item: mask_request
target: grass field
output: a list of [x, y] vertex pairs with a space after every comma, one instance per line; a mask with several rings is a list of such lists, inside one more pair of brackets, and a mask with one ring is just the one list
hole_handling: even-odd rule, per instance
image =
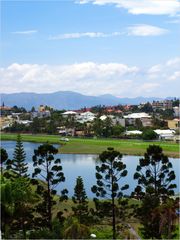
[[[54, 135], [40, 135], [22, 134], [22, 140], [24, 141], [35, 142], [43, 143], [48, 141], [50, 143], [55, 144], [61, 144], [60, 151], [62, 153], [86, 154], [98, 154], [107, 149], [107, 147], [112, 147], [117, 150], [124, 154], [133, 155], [143, 155], [149, 145], [155, 144], [161, 146], [163, 149], [165, 154], [171, 157], [175, 157], [178, 158], [179, 156], [179, 144], [178, 144], [174, 142], [146, 142], [139, 140], [129, 140], [107, 139], [97, 139], [75, 138], [69, 138], [69, 142], [63, 142], [60, 140], [60, 136]], [[4, 140], [16, 140], [16, 134], [1, 134], [1, 139]]]

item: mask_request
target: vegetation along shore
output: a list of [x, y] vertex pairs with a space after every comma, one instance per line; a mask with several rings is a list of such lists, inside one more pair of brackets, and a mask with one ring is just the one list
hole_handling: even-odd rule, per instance
[[[52, 144], [60, 144], [61, 146], [60, 152], [63, 153], [70, 154], [74, 153], [75, 154], [99, 154], [108, 147], [112, 147], [119, 151], [120, 151], [124, 154], [133, 155], [143, 155], [147, 147], [151, 144], [159, 145], [163, 148], [164, 152], [167, 156], [172, 157], [179, 158], [179, 144], [172, 142], [162, 142], [135, 140], [110, 139], [103, 139], [99, 138], [95, 139], [83, 138], [69, 138], [69, 142], [62, 141], [60, 136], [54, 135], [25, 134], [21, 134], [23, 141], [44, 143], [48, 142]], [[17, 138], [17, 134], [9, 134], [1, 133], [1, 140], [10, 140], [15, 141]]]

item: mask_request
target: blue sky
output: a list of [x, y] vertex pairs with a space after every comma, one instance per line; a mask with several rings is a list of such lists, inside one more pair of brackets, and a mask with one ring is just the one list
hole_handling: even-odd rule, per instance
[[1, 92], [19, 92], [19, 90], [27, 92], [31, 91], [38, 92], [52, 92], [60, 90], [70, 90], [91, 95], [97, 95], [109, 93], [118, 96], [157, 96], [161, 97], [172, 96], [178, 96], [178, 92], [180, 76], [180, 50], [179, 46], [180, 32], [180, 0], [92, 0], [40, 1], [27, 1], [2, 1], [1, 5], [2, 21], [2, 57], [0, 73], [3, 80]]

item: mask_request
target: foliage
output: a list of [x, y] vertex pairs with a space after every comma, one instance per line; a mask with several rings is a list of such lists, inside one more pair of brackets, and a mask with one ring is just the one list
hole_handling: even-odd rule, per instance
[[136, 169], [136, 173], [134, 175], [134, 179], [138, 179], [138, 185], [135, 190], [136, 194], [140, 197], [140, 196], [143, 197], [146, 193], [152, 195], [163, 198], [170, 195], [173, 195], [174, 193], [173, 189], [176, 188], [176, 184], [171, 184], [172, 181], [175, 180], [175, 174], [173, 170], [171, 170], [172, 168], [172, 164], [169, 160], [167, 156], [163, 154], [162, 149], [161, 147], [155, 145], [151, 145], [147, 148], [147, 152], [144, 154], [144, 158], [139, 159], [139, 164]]
[[[92, 186], [92, 192], [96, 194], [96, 197], [100, 198], [109, 197], [107, 198], [111, 200], [111, 202], [104, 202], [109, 205], [109, 208], [107, 208], [110, 212], [110, 216], [112, 217], [113, 239], [117, 238], [116, 237], [116, 209], [115, 198], [121, 198], [123, 195], [122, 191], [127, 189], [130, 186], [126, 184], [124, 186], [120, 187], [119, 186], [119, 180], [127, 175], [126, 165], [121, 161], [122, 157], [122, 155], [120, 152], [116, 151], [112, 148], [108, 148], [108, 150], [103, 152], [99, 155], [99, 157], [101, 164], [100, 166], [96, 166], [96, 173], [97, 185]], [[97, 199], [95, 199], [96, 201], [96, 206], [97, 204]]]
[[79, 223], [77, 219], [75, 218], [70, 218], [66, 220], [64, 234], [64, 238], [67, 239], [89, 239], [90, 235], [90, 231], [88, 227], [86, 225]]
[[176, 237], [176, 220], [178, 219], [176, 211], [179, 209], [179, 198], [175, 199], [169, 198], [168, 199], [156, 209], [155, 208], [152, 215], [154, 220], [155, 218], [156, 220], [157, 213], [160, 217], [160, 224], [159, 231], [163, 237], [163, 239], [172, 239]]
[[[161, 147], [154, 145], [150, 145], [147, 151], [144, 155], [144, 158], [139, 159], [139, 164], [136, 169], [136, 173], [134, 175], [134, 179], [138, 179], [138, 185], [135, 189], [135, 192], [132, 194], [136, 197], [142, 199], [142, 204], [136, 211], [138, 217], [143, 226], [142, 233], [145, 238], [160, 238], [163, 236], [160, 232], [160, 214], [157, 210], [161, 203], [165, 202], [169, 196], [174, 194], [173, 189], [177, 186], [171, 183], [175, 178], [175, 173], [172, 169], [172, 165], [169, 160], [168, 157], [163, 154]], [[152, 217], [155, 211], [157, 213], [155, 218]]]
[[153, 140], [157, 139], [158, 135], [155, 133], [157, 132], [155, 132], [151, 129], [145, 129], [142, 134], [142, 139], [145, 140]]
[[[53, 195], [57, 194], [55, 189], [60, 182], [64, 182], [66, 180], [62, 171], [61, 160], [59, 159], [54, 160], [54, 154], [55, 156], [58, 152], [58, 148], [57, 150], [53, 145], [46, 143], [47, 144], [40, 145], [37, 150], [34, 150], [33, 163], [34, 169], [33, 178], [39, 176], [43, 179], [45, 183], [45, 187], [44, 188], [41, 184], [37, 186], [37, 192], [42, 195], [44, 201], [40, 203], [37, 208], [38, 212], [43, 216], [43, 219], [39, 219], [37, 220], [42, 220], [42, 224], [46, 224], [49, 229], [52, 229], [52, 207], [55, 203], [53, 200]], [[65, 189], [60, 192], [62, 193], [61, 200], [66, 199], [67, 190]]]
[[3, 163], [5, 163], [7, 161], [8, 157], [7, 151], [3, 148], [0, 148], [0, 163], [1, 167], [0, 165], [1, 169], [1, 175], [2, 173], [2, 167]]
[[152, 105], [148, 102], [142, 106], [140, 110], [143, 112], [150, 113], [154, 112], [153, 111]]
[[36, 198], [34, 194], [33, 195], [30, 186], [29, 181], [30, 180], [24, 177], [23, 177], [19, 177], [15, 179], [15, 181], [11, 179], [7, 179], [4, 177], [2, 177], [1, 182], [1, 203], [2, 231], [5, 236], [5, 237], [9, 238], [10, 234], [14, 233], [20, 230], [24, 231], [23, 232], [23, 238], [26, 238], [26, 230], [31, 229], [33, 225], [33, 217], [34, 217], [32, 213], [33, 209], [32, 210], [32, 205], [36, 200]]
[[26, 156], [20, 134], [17, 135], [17, 140], [16, 145], [13, 156], [13, 159], [6, 162], [7, 166], [7, 169], [12, 171], [12, 172], [16, 174], [12, 176], [17, 177], [26, 177], [29, 175], [27, 174], [28, 168], [27, 163], [25, 163]]
[[72, 207], [73, 212], [74, 210], [74, 214], [78, 219], [81, 224], [82, 223], [88, 222], [88, 202], [86, 193], [84, 187], [84, 185], [82, 177], [79, 176], [76, 180], [76, 185], [74, 189], [74, 195], [72, 199], [75, 205], [75, 206]]

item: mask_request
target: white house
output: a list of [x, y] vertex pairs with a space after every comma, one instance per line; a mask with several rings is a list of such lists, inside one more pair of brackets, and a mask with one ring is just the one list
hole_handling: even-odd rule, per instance
[[142, 133], [142, 131], [137, 130], [133, 130], [131, 131], [127, 131], [126, 130], [125, 135], [129, 136], [132, 135], [141, 135]]
[[166, 129], [160, 130], [162, 129], [158, 129], [153, 131], [158, 135], [160, 140], [174, 140], [175, 131], [174, 130]]
[[134, 113], [126, 115], [124, 117], [130, 125], [136, 125], [136, 120], [138, 119], [143, 123], [141, 124], [145, 127], [153, 125], [152, 124], [151, 118], [153, 118], [148, 114], [143, 112], [141, 113]]
[[76, 120], [81, 123], [90, 122], [91, 122], [96, 118], [95, 114], [89, 111], [85, 112], [84, 112], [79, 115], [76, 116]]
[[76, 112], [72, 111], [67, 111], [61, 114], [66, 117], [71, 116], [76, 116], [78, 114]]

